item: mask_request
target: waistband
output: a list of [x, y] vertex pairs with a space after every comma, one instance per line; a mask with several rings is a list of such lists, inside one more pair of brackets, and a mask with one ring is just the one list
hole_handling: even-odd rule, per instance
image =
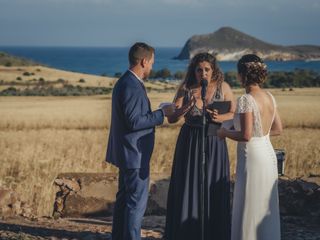
[[[205, 128], [206, 136], [217, 136], [217, 130], [220, 129], [221, 125], [220, 123], [206, 123], [206, 124]], [[194, 123], [186, 121], [185, 124], [186, 125], [193, 128], [202, 128], [202, 124], [198, 123]]]

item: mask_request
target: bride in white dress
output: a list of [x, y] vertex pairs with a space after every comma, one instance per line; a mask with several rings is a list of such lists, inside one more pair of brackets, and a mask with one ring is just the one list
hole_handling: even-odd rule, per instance
[[282, 132], [282, 124], [276, 108], [276, 103], [274, 97], [268, 92], [260, 88], [267, 76], [267, 71], [266, 66], [260, 58], [252, 54], [242, 56], [238, 63], [238, 76], [242, 84], [246, 88], [246, 93], [238, 99], [237, 109], [234, 118], [234, 124], [235, 130], [228, 130], [224, 128], [219, 130], [218, 136], [222, 138], [226, 137], [238, 141], [237, 154], [237, 167], [232, 216], [232, 229], [231, 240], [280, 240], [280, 222], [277, 181], [278, 177], [277, 168], [277, 160], [269, 136], [278, 135]]

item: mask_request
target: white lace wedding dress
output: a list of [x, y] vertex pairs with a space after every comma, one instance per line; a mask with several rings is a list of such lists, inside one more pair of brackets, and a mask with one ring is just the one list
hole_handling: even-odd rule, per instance
[[[259, 108], [254, 98], [250, 94], [246, 94], [239, 98], [236, 113], [234, 119], [234, 125], [236, 130], [240, 130], [240, 113], [253, 112], [254, 123], [253, 130], [253, 135], [249, 142], [238, 142], [237, 153], [237, 168], [233, 205], [232, 218], [232, 240], [280, 240], [280, 223], [277, 180], [278, 179], [277, 168], [277, 160], [269, 138], [269, 134], [264, 136], [263, 133]], [[273, 96], [269, 93], [273, 101], [275, 115], [276, 104]]]

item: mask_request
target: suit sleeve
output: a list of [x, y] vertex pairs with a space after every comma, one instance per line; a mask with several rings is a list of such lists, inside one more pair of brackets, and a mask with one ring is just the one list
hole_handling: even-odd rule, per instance
[[155, 127], [157, 125], [161, 125], [164, 120], [164, 115], [162, 110], [160, 109], [152, 112], [148, 111], [149, 107], [145, 104], [146, 98], [144, 93], [138, 88], [130, 88], [132, 89], [126, 88], [128, 89], [124, 89], [122, 100], [122, 106], [127, 125], [130, 130], [134, 131], [146, 129]]

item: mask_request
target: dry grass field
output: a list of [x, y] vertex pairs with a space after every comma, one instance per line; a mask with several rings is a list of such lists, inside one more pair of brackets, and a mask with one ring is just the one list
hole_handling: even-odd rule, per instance
[[[49, 83], [56, 88], [62, 87], [64, 85], [58, 80], [62, 80], [65, 84], [69, 84], [75, 86], [77, 85], [83, 87], [112, 87], [116, 81], [116, 78], [101, 76], [73, 72], [56, 69], [42, 66], [30, 66], [12, 67], [0, 66], [0, 91], [4, 90], [9, 86], [13, 86], [18, 89], [25, 89], [29, 87], [38, 83], [40, 79], [44, 81], [49, 84]], [[173, 86], [173, 84], [161, 82], [156, 82], [154, 83], [148, 82], [145, 84], [146, 88], [159, 89], [169, 88]]]
[[[31, 205], [38, 215], [50, 215], [52, 211], [52, 204], [54, 197], [53, 181], [58, 174], [64, 172], [107, 172], [117, 170], [104, 162], [110, 120], [111, 104], [110, 95], [105, 96], [77, 97], [0, 97], [0, 158], [1, 162], [0, 175], [0, 186], [13, 189], [19, 193], [21, 197]], [[295, 89], [292, 91], [270, 90], [275, 96], [278, 103], [279, 110], [285, 126], [282, 136], [271, 138], [275, 148], [283, 148], [287, 151], [285, 174], [291, 177], [307, 176], [311, 174], [320, 174], [320, 89]], [[173, 153], [181, 122], [173, 125], [166, 124], [157, 128], [156, 137], [156, 144], [152, 158], [151, 171], [170, 174]], [[149, 94], [154, 110], [161, 101], [171, 101], [175, 93], [159, 93], [151, 92]], [[231, 163], [231, 170], [234, 174], [235, 164], [235, 142], [228, 141]], [[236, 90], [236, 96], [240, 95], [242, 91]]]

